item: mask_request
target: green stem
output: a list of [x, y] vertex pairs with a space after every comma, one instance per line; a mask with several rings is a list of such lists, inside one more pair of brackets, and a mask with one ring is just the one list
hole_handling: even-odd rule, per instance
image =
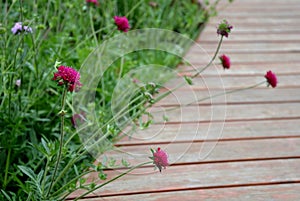
[[196, 73], [191, 77], [193, 78], [197, 77], [197, 76], [209, 67], [210, 67], [211, 63], [212, 64], [216, 57], [219, 52], [219, 50], [220, 50], [223, 39], [223, 35], [222, 35], [218, 44], [218, 46], [214, 55], [210, 61], [205, 67], [198, 71], [197, 69], [197, 73]]
[[32, 34], [30, 32], [31, 40], [32, 40], [32, 44], [34, 56], [33, 55], [34, 61], [34, 68], [36, 72], [36, 79], [39, 79], [39, 71], [37, 61], [37, 53], [38, 53], [36, 49], [36, 45]]
[[42, 193], [44, 193], [44, 190], [46, 178], [48, 171], [49, 162], [49, 158], [47, 156], [46, 160], [47, 158], [45, 169], [43, 176], [42, 185]]
[[94, 170], [89, 170], [87, 171], [86, 171], [77, 176], [71, 180], [55, 192], [51, 195], [53, 196], [56, 196], [67, 187], [74, 182], [75, 182], [79, 179], [83, 177], [83, 176], [88, 174], [94, 172]]
[[46, 196], [48, 196], [51, 191], [52, 187], [53, 187], [53, 183], [55, 179], [56, 173], [60, 162], [62, 151], [63, 146], [64, 130], [64, 121], [65, 111], [64, 111], [66, 99], [66, 95], [67, 91], [66, 86], [64, 86], [62, 99], [61, 106], [62, 108], [60, 112], [61, 119], [60, 140], [60, 145], [57, 159], [53, 175], [52, 176], [52, 177], [49, 189]]
[[92, 32], [92, 34], [94, 38], [96, 45], [97, 46], [98, 46], [98, 42], [96, 34], [94, 27], [93, 17], [92, 14], [91, 9], [89, 9], [89, 14], [90, 24]]
[[3, 188], [4, 190], [7, 184], [8, 171], [10, 162], [11, 150], [11, 148], [9, 148], [6, 161], [5, 172], [3, 186]]
[[[54, 183], [54, 185], [61, 179], [66, 172], [77, 160], [79, 158], [86, 153], [89, 148], [90, 150], [93, 145], [92, 145], [89, 147], [85, 147], [83, 143], [78, 149], [78, 150], [76, 153], [76, 157], [74, 158], [70, 161], [68, 163], [61, 172], [56, 179]], [[115, 119], [113, 118], [107, 122], [100, 128], [95, 132], [96, 134], [107, 125], [112, 121]], [[101, 137], [97, 142], [102, 141], [100, 140], [106, 139], [106, 137], [111, 133], [107, 133]], [[137, 105], [129, 110], [130, 111], [139, 106], [146, 103], [142, 102]], [[85, 144], [91, 140], [94, 135], [93, 136], [85, 141]], [[142, 113], [148, 108], [146, 108], [139, 113]], [[131, 118], [135, 119], [134, 118], [139, 115], [137, 114], [133, 117]], [[74, 135], [70, 136], [72, 137], [76, 136]], [[121, 112], [125, 109], [123, 108], [124, 109], [119, 112]], [[120, 115], [120, 113], [116, 114], [119, 115]], [[69, 141], [70, 140], [66, 141], [69, 142]], [[78, 130], [77, 133], [79, 132]], [[95, 142], [94, 144], [96, 144]]]
[[153, 161], [149, 162], [150, 161], [146, 162], [145, 162], [131, 168], [125, 172], [111, 179], [106, 182], [95, 187], [95, 188], [88, 191], [84, 193], [75, 199], [74, 201], [76, 201], [80, 199], [94, 191], [114, 181], [126, 175], [135, 169], [145, 165], [153, 163], [151, 162]]
[[236, 89], [226, 92], [227, 91], [219, 93], [218, 93], [211, 96], [206, 97], [204, 98], [198, 99], [189, 103], [183, 105], [179, 105], [165, 110], [164, 112], [167, 111], [171, 111], [177, 109], [181, 107], [184, 107], [189, 106], [195, 103], [199, 103], [199, 102], [207, 100], [213, 98], [228, 94], [231, 94], [237, 92], [246, 90], [254, 88], [263, 84], [267, 82], [265, 81], [263, 81], [259, 83], [254, 85], [243, 88]]
[[[196, 77], [205, 70], [212, 64], [220, 50], [222, 42], [223, 42], [223, 36], [221, 36], [221, 38], [219, 42], [216, 50], [214, 55], [210, 61], [205, 67], [200, 70], [196, 70], [198, 71], [192, 76], [191, 77], [192, 79]], [[182, 83], [177, 85], [176, 87], [169, 91], [161, 95], [156, 98], [153, 104], [157, 103], [158, 102], [172, 93], [176, 90], [185, 85], [186, 82], [184, 82]]]

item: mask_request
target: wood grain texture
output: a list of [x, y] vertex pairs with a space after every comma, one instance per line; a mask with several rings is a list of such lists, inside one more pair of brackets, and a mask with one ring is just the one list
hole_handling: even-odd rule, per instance
[[[101, 189], [95, 192], [93, 196], [105, 196], [135, 194], [143, 192], [147, 193], [158, 192], [171, 191], [183, 189], [195, 189], [218, 188], [234, 186], [242, 186], [246, 184], [250, 185], [269, 184], [281, 182], [300, 182], [300, 159], [287, 159], [283, 160], [257, 161], [206, 164], [199, 164], [183, 166], [172, 166], [160, 173], [153, 170], [153, 167], [145, 168], [141, 168], [136, 170], [122, 178], [117, 180], [113, 183], [107, 185]], [[110, 178], [111, 178], [126, 170], [113, 170], [107, 172]], [[96, 179], [98, 175], [90, 175], [89, 179]]]
[[299, 195], [300, 188], [300, 184], [281, 184], [277, 185], [255, 186], [242, 187], [222, 188], [216, 189], [194, 190], [178, 191], [174, 191], [159, 193], [140, 194], [130, 195], [114, 196], [112, 197], [92, 198], [87, 199], [95, 201], [99, 200], [110, 201], [122, 201], [126, 200], [135, 201], [139, 201], [143, 200], [148, 201], [162, 201], [160, 200], [169, 201], [179, 200], [192, 201], [198, 200], [217, 201], [226, 201], [230, 200], [237, 201], [252, 201], [254, 200], [259, 201], [274, 200], [278, 201], [295, 200], [300, 200], [300, 193]]
[[[231, 161], [264, 160], [275, 158], [287, 158], [300, 157], [300, 134], [297, 138], [275, 139], [265, 139], [226, 141], [211, 141], [197, 142], [193, 141], [182, 143], [177, 143], [175, 139], [172, 143], [166, 144], [160, 144], [152, 145], [152, 148], [160, 147], [168, 153], [170, 164], [179, 164], [202, 163]], [[129, 146], [121, 146], [112, 151], [105, 153], [103, 157], [114, 158], [118, 161], [125, 160], [131, 164], [142, 163], [149, 155], [149, 149], [145, 149], [146, 145]], [[279, 150], [276, 152], [273, 150]]]

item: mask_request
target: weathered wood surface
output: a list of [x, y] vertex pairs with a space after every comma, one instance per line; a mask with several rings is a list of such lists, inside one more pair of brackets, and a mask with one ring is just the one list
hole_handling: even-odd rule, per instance
[[[218, 61], [194, 80], [194, 85], [182, 87], [167, 98], [156, 104], [150, 111], [165, 111], [173, 107], [179, 107], [179, 110], [173, 110], [165, 113], [169, 120], [165, 123], [162, 117], [163, 113], [154, 113], [155, 122], [149, 129], [139, 130], [131, 136], [125, 137], [116, 144], [116, 149], [105, 154], [106, 157], [113, 157], [119, 161], [124, 158], [133, 165], [147, 160], [150, 155], [149, 148], [161, 147], [168, 152], [171, 165], [160, 173], [151, 166], [140, 168], [90, 195], [82, 200], [130, 200], [137, 201], [144, 200], [151, 201], [166, 200], [170, 201], [177, 200], [208, 200], [212, 201], [221, 200], [300, 200], [300, 73], [300, 0], [235, 0], [232, 4], [223, 8], [223, 2], [220, 6], [221, 10], [218, 17], [212, 18], [197, 41], [198, 46], [193, 46], [185, 57], [192, 65], [180, 65], [177, 70], [178, 77], [170, 81], [161, 92], [172, 89], [179, 83], [183, 81], [182, 75], [192, 75], [191, 70], [205, 65], [213, 55], [219, 39], [216, 33], [216, 27], [221, 20], [226, 18], [234, 27], [229, 38], [224, 40], [220, 53], [229, 55], [232, 62], [232, 69], [224, 71]], [[264, 84], [256, 88], [210, 99], [199, 102], [195, 101], [205, 97], [253, 85], [264, 80], [264, 75], [267, 70], [273, 70], [278, 76], [279, 81], [277, 89], [269, 88]], [[125, 169], [107, 170], [108, 177], [113, 178]], [[97, 175], [91, 174], [88, 180], [97, 179]]]

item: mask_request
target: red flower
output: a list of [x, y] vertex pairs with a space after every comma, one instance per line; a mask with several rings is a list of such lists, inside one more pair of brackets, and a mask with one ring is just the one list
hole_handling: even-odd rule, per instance
[[169, 165], [168, 160], [168, 158], [167, 153], [159, 148], [158, 147], [155, 153], [151, 148], [152, 154], [153, 152], [153, 157], [149, 157], [153, 160], [153, 164], [155, 164], [155, 165], [160, 171], [161, 173], [162, 167], [167, 168], [165, 167]]
[[223, 68], [225, 69], [229, 69], [231, 64], [230, 59], [227, 55], [223, 54], [223, 55], [218, 57], [220, 58]]
[[54, 76], [52, 80], [54, 80], [58, 82], [58, 85], [64, 85], [64, 84], [68, 87], [68, 91], [72, 92], [78, 90], [79, 90], [82, 85], [79, 80], [80, 80], [80, 74], [74, 69], [70, 67], [64, 66], [59, 66], [58, 68], [58, 72], [54, 73]]
[[98, 0], [86, 0], [87, 3], [92, 3], [96, 5], [97, 7], [99, 4]]
[[277, 78], [275, 74], [271, 71], [268, 71], [265, 75], [264, 77], [267, 79], [268, 85], [268, 86], [271, 85], [274, 89], [277, 85]]
[[127, 32], [130, 28], [130, 26], [128, 20], [125, 16], [123, 17], [116, 16], [114, 17], [115, 23], [120, 31]]
[[228, 37], [229, 33], [230, 33], [232, 28], [233, 28], [233, 26], [228, 24], [229, 23], [225, 20], [222, 20], [224, 21], [220, 23], [217, 30], [217, 34], [227, 37]]

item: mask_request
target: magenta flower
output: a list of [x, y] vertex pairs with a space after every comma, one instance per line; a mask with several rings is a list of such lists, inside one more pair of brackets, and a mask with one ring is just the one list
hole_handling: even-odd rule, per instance
[[125, 16], [123, 17], [115, 16], [114, 19], [116, 26], [117, 24], [118, 30], [125, 32], [129, 32], [127, 31], [131, 28], [130, 27], [128, 20]]
[[14, 35], [19, 34], [22, 32], [28, 33], [32, 33], [32, 28], [28, 26], [24, 26], [23, 27], [22, 22], [17, 22], [12, 28], [11, 30]]
[[223, 55], [218, 57], [220, 58], [223, 68], [225, 69], [229, 69], [231, 64], [230, 59], [227, 55], [223, 54]]
[[228, 24], [229, 23], [225, 20], [222, 20], [224, 21], [220, 23], [217, 30], [217, 34], [224, 36], [228, 38], [229, 32], [230, 34], [232, 27], [233, 29], [233, 26]]
[[96, 6], [100, 5], [99, 4], [98, 0], [86, 0], [86, 3], [90, 3], [95, 5]]
[[267, 79], [268, 85], [268, 86], [271, 85], [274, 89], [277, 85], [277, 78], [275, 74], [271, 71], [268, 71], [265, 75], [264, 77]]
[[70, 67], [64, 66], [59, 66], [58, 68], [58, 72], [54, 73], [54, 76], [52, 80], [57, 81], [58, 83], [58, 85], [64, 85], [64, 84], [68, 87], [68, 91], [73, 92], [75, 89], [75, 91], [79, 90], [82, 85], [79, 80], [80, 80], [80, 74], [74, 69]]
[[158, 147], [155, 153], [151, 148], [151, 150], [153, 155], [154, 156], [149, 158], [153, 160], [153, 164], [155, 164], [155, 165], [159, 170], [161, 173], [162, 167], [167, 168], [165, 167], [169, 165], [168, 160], [168, 158], [167, 153], [159, 148]]

